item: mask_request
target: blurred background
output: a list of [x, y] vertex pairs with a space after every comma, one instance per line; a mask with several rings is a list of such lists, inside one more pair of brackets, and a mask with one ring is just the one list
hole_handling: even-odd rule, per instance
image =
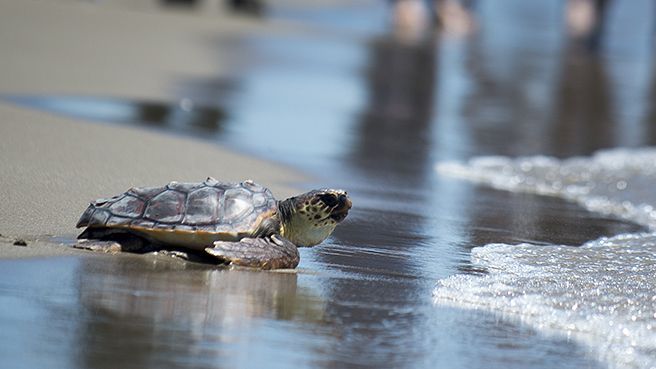
[[[128, 10], [149, 20], [156, 14], [175, 15], [165, 35], [134, 28], [134, 46], [116, 49], [122, 53], [111, 65], [104, 60], [94, 65], [95, 44], [75, 58], [89, 72], [125, 79], [124, 87], [100, 89], [74, 87], [76, 79], [98, 80], [98, 76], [76, 75], [56, 87], [68, 96], [20, 96], [9, 86], [4, 88], [17, 102], [101, 121], [117, 121], [151, 126], [206, 138], [285, 162], [304, 160], [300, 165], [313, 169], [324, 164], [326, 156], [346, 158], [361, 169], [389, 164], [385, 156], [396, 158], [406, 154], [401, 167], [431, 165], [438, 160], [469, 157], [476, 154], [530, 155], [543, 154], [563, 157], [588, 154], [605, 147], [651, 145], [654, 134], [652, 129], [654, 82], [652, 62], [656, 7], [650, 0], [623, 1], [553, 0], [527, 4], [521, 1], [341, 1], [221, 1], [185, 0], [139, 1], [54, 1], [87, 5], [111, 11]], [[188, 64], [184, 54], [166, 44], [178, 42], [180, 23], [195, 23], [193, 35], [180, 31], [192, 43], [202, 43], [203, 64], [190, 52]], [[139, 76], [141, 72], [159, 81], [158, 91], [138, 93]], [[155, 53], [161, 59], [143, 59], [138, 54]]]
[[[395, 0], [176, 0], [0, 1], [0, 66], [0, 100], [22, 107], [96, 123], [137, 127], [224, 145], [238, 152], [287, 165], [309, 174], [309, 181], [292, 184], [301, 187], [330, 186], [347, 188], [354, 201], [353, 211], [331, 240], [317, 249], [303, 250], [300, 274], [266, 277], [259, 274], [189, 267], [185, 278], [171, 265], [119, 260], [103, 265], [91, 259], [58, 261], [46, 283], [34, 285], [29, 273], [40, 273], [43, 261], [11, 266], [11, 290], [57, 291], [22, 316], [18, 308], [4, 315], [24, 323], [7, 323], [5, 357], [10, 367], [34, 367], [47, 362], [62, 367], [113, 367], [137, 362], [138, 366], [379, 368], [386, 367], [589, 368], [606, 367], [608, 363], [563, 333], [549, 334], [482, 311], [468, 311], [434, 305], [431, 296], [437, 280], [456, 274], [485, 275], [470, 259], [470, 249], [493, 242], [578, 245], [598, 237], [645, 230], [645, 226], [590, 211], [566, 200], [498, 191], [438, 175], [435, 164], [481, 156], [589, 156], [602, 149], [647, 147], [656, 143], [656, 75], [653, 62], [656, 26], [656, 3], [651, 0]], [[49, 336], [36, 356], [25, 345], [63, 326], [76, 326], [62, 339]], [[44, 320], [39, 329], [25, 329], [36, 318]], [[53, 314], [66, 317], [49, 322]]]

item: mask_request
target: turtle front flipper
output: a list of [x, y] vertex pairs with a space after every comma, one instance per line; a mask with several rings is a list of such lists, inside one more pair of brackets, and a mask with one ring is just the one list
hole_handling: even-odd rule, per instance
[[279, 269], [294, 268], [298, 265], [300, 258], [297, 248], [292, 242], [278, 235], [267, 236], [269, 237], [255, 238], [244, 238], [239, 241], [232, 242], [226, 241], [217, 241], [213, 243], [214, 247], [209, 247], [205, 249], [207, 253], [220, 259], [228, 264], [263, 269]]

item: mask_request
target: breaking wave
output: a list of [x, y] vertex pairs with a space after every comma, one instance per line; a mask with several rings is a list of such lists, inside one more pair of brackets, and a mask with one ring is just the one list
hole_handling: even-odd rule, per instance
[[[656, 368], [656, 233], [620, 235], [591, 241], [579, 247], [556, 245], [551, 246], [494, 244], [472, 249], [472, 262], [488, 272], [484, 275], [455, 275], [438, 282], [433, 296], [436, 304], [493, 311], [511, 319], [517, 319], [539, 330], [567, 336], [583, 344], [593, 356], [614, 368]], [[656, 149], [617, 149], [599, 152], [591, 157], [581, 157], [563, 160], [541, 156], [521, 158], [488, 157], [473, 159], [466, 164], [446, 163], [437, 166], [440, 173], [470, 180], [504, 190], [556, 196], [575, 201], [590, 210], [622, 217], [656, 230]]]
[[466, 163], [448, 162], [438, 164], [436, 168], [440, 174], [465, 179], [500, 189], [516, 192], [525, 192], [564, 198], [578, 203], [589, 210], [605, 214], [610, 214], [629, 220], [656, 230], [656, 148], [644, 148], [640, 149], [617, 149], [601, 151], [590, 157], [578, 157], [562, 160], [551, 157], [541, 156], [514, 158], [492, 156], [475, 158]]

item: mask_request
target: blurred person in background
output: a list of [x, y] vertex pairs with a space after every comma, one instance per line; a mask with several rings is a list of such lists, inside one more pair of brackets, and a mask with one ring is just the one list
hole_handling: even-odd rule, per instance
[[589, 48], [594, 50], [598, 48], [601, 42], [603, 34], [603, 28], [606, 11], [610, 2], [609, 0], [569, 0], [566, 5], [565, 12], [565, 17], [569, 35], [576, 41], [586, 44]]
[[403, 42], [416, 42], [425, 37], [426, 33], [430, 31], [435, 27], [444, 33], [458, 36], [467, 35], [476, 29], [475, 22], [471, 12], [473, 1], [469, 0], [462, 1], [456, 0], [394, 0], [392, 3], [392, 24], [396, 37]]

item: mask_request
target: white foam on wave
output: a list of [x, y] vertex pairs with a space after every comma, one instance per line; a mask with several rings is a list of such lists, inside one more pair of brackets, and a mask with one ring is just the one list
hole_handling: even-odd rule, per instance
[[438, 164], [436, 168], [440, 174], [466, 179], [474, 182], [486, 184], [495, 188], [517, 192], [527, 192], [564, 198], [578, 203], [587, 209], [605, 214], [609, 214], [630, 220], [656, 231], [656, 148], [642, 148], [640, 149], [617, 149], [600, 151], [590, 157], [577, 157], [564, 160], [543, 156], [514, 158], [490, 156], [471, 159], [467, 163], [447, 162]]
[[472, 249], [472, 262], [490, 272], [486, 276], [457, 275], [441, 280], [433, 293], [436, 304], [490, 310], [521, 321], [537, 329], [568, 336], [584, 344], [596, 359], [609, 363], [610, 368], [656, 368], [656, 266], [656, 234], [631, 234], [592, 241], [580, 247], [494, 244]]
[[[628, 234], [591, 241], [579, 247], [553, 246], [493, 244], [472, 249], [472, 262], [488, 271], [485, 276], [455, 275], [440, 281], [434, 292], [435, 303], [454, 306], [489, 310], [524, 322], [540, 330], [566, 335], [583, 343], [594, 357], [609, 364], [611, 368], [656, 368], [656, 233]], [[589, 210], [620, 217], [656, 230], [656, 148], [618, 149], [601, 151], [590, 157], [580, 157], [563, 160], [542, 156], [518, 158], [496, 157], [475, 158], [466, 163], [442, 163], [437, 166], [439, 173], [469, 180], [499, 189], [561, 197], [578, 203]]]

